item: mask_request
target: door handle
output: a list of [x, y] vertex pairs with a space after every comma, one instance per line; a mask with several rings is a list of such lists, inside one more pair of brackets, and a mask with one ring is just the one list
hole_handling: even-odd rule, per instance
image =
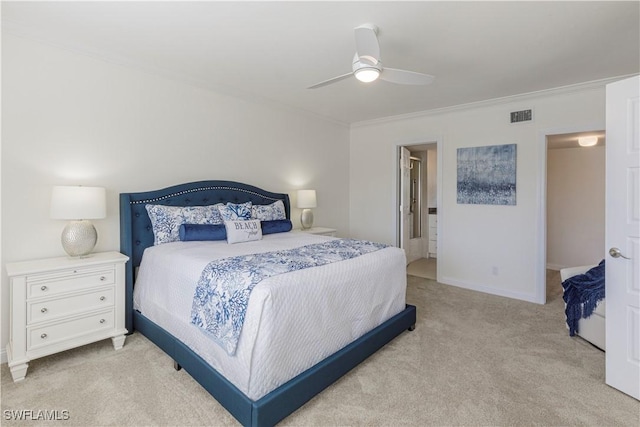
[[615, 247], [611, 247], [609, 251], [609, 255], [614, 258], [623, 258], [628, 260], [631, 259], [625, 256], [621, 253], [620, 249], [619, 249]]

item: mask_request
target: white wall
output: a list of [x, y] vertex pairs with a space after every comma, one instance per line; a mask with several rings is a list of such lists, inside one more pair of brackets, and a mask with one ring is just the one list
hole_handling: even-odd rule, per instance
[[[8, 281], [4, 267], [7, 262], [64, 255], [59, 238], [65, 223], [48, 219], [51, 186], [56, 185], [93, 185], [106, 187], [108, 196], [108, 218], [94, 221], [100, 235], [96, 251], [119, 250], [118, 193], [151, 190], [179, 183], [208, 179], [226, 179], [244, 182], [277, 192], [289, 192], [294, 202], [296, 188], [317, 189], [318, 207], [314, 212], [316, 225], [337, 228], [342, 235], [348, 234], [348, 127], [273, 106], [220, 95], [207, 90], [10, 35], [2, 34], [2, 302], [2, 354], [8, 341]], [[300, 210], [292, 208], [292, 218], [298, 223]]]
[[604, 258], [605, 242], [605, 146], [581, 148], [548, 149], [547, 174], [547, 264], [549, 268], [559, 269], [564, 267], [597, 264]]
[[[591, 128], [594, 122], [604, 128], [605, 91], [603, 84], [499, 100], [433, 112], [352, 125], [350, 148], [350, 228], [352, 237], [373, 239], [391, 244], [395, 243], [396, 221], [395, 193], [396, 171], [396, 146], [438, 138], [441, 162], [438, 166], [441, 195], [438, 208], [439, 235], [438, 260], [438, 277], [441, 282], [529, 301], [544, 302], [544, 296], [535, 285], [541, 281], [536, 265], [544, 265], [545, 258], [538, 250], [544, 238], [541, 209], [544, 193], [544, 135], [555, 129], [571, 126]], [[517, 143], [517, 206], [462, 205], [456, 203], [456, 156], [457, 148]], [[534, 109], [534, 122], [509, 124], [509, 112], [529, 108]]]

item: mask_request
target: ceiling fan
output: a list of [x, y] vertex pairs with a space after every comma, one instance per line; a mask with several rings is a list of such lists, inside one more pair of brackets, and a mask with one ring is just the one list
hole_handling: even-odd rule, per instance
[[431, 83], [435, 77], [430, 75], [405, 70], [383, 67], [380, 58], [380, 49], [377, 37], [378, 28], [372, 24], [364, 24], [354, 28], [356, 47], [356, 53], [353, 60], [352, 68], [352, 72], [338, 76], [311, 86], [307, 89], [314, 89], [334, 83], [352, 76], [365, 83], [371, 82], [379, 78], [386, 81], [398, 84], [413, 85], [426, 85]]

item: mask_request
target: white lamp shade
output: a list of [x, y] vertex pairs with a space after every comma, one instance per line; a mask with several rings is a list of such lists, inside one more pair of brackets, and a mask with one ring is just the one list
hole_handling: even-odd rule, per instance
[[317, 206], [316, 195], [316, 190], [297, 190], [297, 207], [303, 209], [314, 208]]
[[97, 219], [106, 217], [106, 189], [102, 187], [66, 186], [56, 186], [53, 187], [50, 211], [50, 218], [55, 219], [75, 220], [86, 219]]

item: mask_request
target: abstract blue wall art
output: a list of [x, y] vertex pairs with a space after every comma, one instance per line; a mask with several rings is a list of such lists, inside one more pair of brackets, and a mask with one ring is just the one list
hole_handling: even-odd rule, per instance
[[516, 144], [510, 144], [479, 147], [463, 148], [457, 149], [457, 204], [512, 205], [516, 205]]

